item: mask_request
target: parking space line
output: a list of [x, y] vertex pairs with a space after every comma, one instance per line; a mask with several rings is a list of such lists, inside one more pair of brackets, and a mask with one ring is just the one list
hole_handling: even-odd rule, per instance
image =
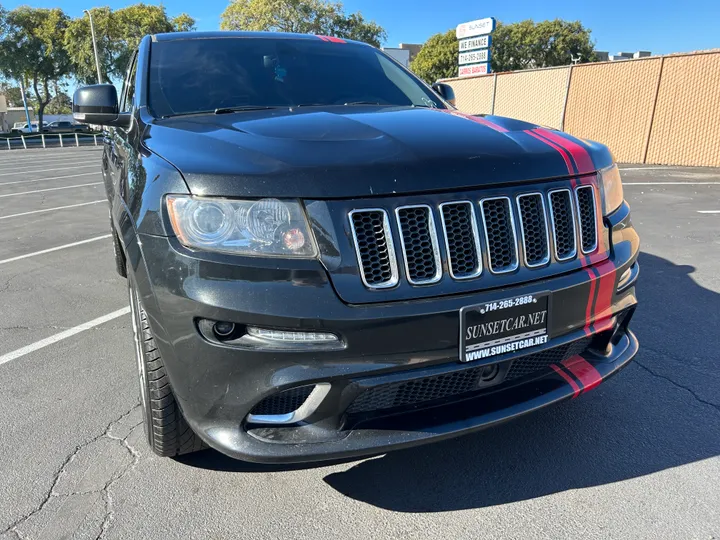
[[52, 211], [65, 209], [79, 207], [106, 202], [107, 202], [107, 198], [99, 200], [88, 202], [69, 205], [49, 208], [31, 211], [15, 214], [4, 216], [0, 216], [0, 220], [19, 217], [28, 215], [48, 212]]
[[117, 318], [125, 315], [130, 312], [130, 307], [123, 308], [74, 327], [49, 337], [26, 346], [1, 356], [0, 357], [0, 365], [4, 364], [38, 350], [63, 340]]
[[18, 256], [0, 261], [0, 265], [24, 259], [40, 255], [81, 245], [112, 237], [111, 234], [104, 235], [92, 238], [47, 249]]
[[[11, 165], [16, 165], [33, 166], [38, 167], [38, 158], [31, 158], [29, 159], [5, 160], [0, 159], [0, 166]], [[82, 155], [66, 156], [60, 157], [49, 160], [53, 165], [58, 164], [64, 164], [70, 162], [77, 162], [79, 157], [81, 157], [85, 154], [80, 154]], [[89, 156], [94, 159], [96, 159], [92, 156]]]
[[90, 183], [77, 185], [57, 187], [53, 188], [49, 188], [24, 192], [17, 193], [5, 194], [0, 195], [0, 198], [29, 194], [60, 190], [81, 187], [99, 185], [103, 182], [96, 182], [94, 183]]
[[630, 186], [634, 185], [641, 186], [651, 186], [674, 185], [686, 185], [690, 186], [695, 185], [720, 185], [720, 182], [627, 182], [623, 181], [623, 186]]
[[704, 214], [720, 214], [720, 210], [701, 210], [696, 212]]
[[19, 173], [26, 174], [38, 173], [58, 171], [65, 170], [83, 168], [94, 167], [98, 165], [94, 163], [84, 165], [78, 165], [71, 167], [64, 167], [48, 169], [42, 169], [19, 171], [15, 171], [3, 173], [0, 173], [0, 176], [6, 176], [15, 175]]
[[54, 177], [36, 179], [15, 181], [9, 182], [0, 182], [0, 186], [9, 185], [13, 185], [25, 183], [29, 183], [43, 181], [55, 180], [60, 179], [71, 178], [80, 176], [91, 175], [100, 173], [100, 171], [92, 171], [94, 172], [81, 173], [73, 175], [70, 175]]
[[624, 168], [620, 167], [619, 170], [624, 171], [632, 171], [639, 170], [637, 171], [648, 170], [670, 170], [674, 167], [664, 166], [658, 166], [656, 167], [626, 167]]

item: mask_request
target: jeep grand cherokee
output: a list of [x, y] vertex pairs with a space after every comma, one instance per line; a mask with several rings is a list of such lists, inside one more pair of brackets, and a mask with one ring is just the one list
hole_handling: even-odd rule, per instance
[[452, 106], [453, 88], [441, 83], [431, 88], [374, 47], [333, 37], [258, 33], [181, 33], [144, 37], [131, 62], [119, 100], [114, 85], [89, 86], [75, 92], [73, 110], [77, 121], [108, 126], [102, 162], [119, 274], [127, 277], [147, 440], [157, 454], [171, 456], [209, 446], [239, 459], [267, 462], [309, 461], [377, 453], [472, 432], [587, 392], [628, 364], [639, 347], [628, 326], [636, 304], [638, 242], [613, 156], [605, 146], [514, 119], [463, 114]]

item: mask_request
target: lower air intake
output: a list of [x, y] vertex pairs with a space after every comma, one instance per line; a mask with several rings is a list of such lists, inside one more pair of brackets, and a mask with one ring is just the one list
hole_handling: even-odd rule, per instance
[[[460, 371], [382, 385], [367, 390], [354, 400], [347, 410], [348, 414], [366, 413], [410, 406], [421, 406], [439, 400], [465, 397], [481, 391], [479, 387], [483, 373], [487, 365], [470, 367]], [[513, 360], [503, 382], [523, 377], [548, 368], [551, 364], [560, 362], [585, 351], [590, 344], [591, 338], [583, 339]]]
[[264, 415], [283, 415], [291, 413], [301, 407], [307, 399], [314, 388], [313, 385], [294, 388], [277, 393], [264, 399], [253, 408], [251, 414], [255, 416]]

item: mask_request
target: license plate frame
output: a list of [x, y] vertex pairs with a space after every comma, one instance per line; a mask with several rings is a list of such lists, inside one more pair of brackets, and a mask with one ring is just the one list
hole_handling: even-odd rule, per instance
[[550, 291], [541, 291], [482, 303], [460, 308], [459, 319], [460, 327], [459, 360], [463, 363], [479, 361], [483, 363], [492, 363], [502, 356], [532, 349], [549, 341], [550, 318], [552, 311], [552, 296]]

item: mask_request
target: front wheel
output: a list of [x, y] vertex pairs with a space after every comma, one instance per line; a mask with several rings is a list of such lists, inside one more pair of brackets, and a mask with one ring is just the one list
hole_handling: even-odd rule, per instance
[[138, 293], [132, 278], [128, 280], [133, 331], [140, 386], [141, 402], [146, 438], [151, 449], [160, 456], [169, 457], [190, 453], [207, 447], [187, 424], [176, 402], [158, 349], [147, 319], [147, 315], [140, 302]]

